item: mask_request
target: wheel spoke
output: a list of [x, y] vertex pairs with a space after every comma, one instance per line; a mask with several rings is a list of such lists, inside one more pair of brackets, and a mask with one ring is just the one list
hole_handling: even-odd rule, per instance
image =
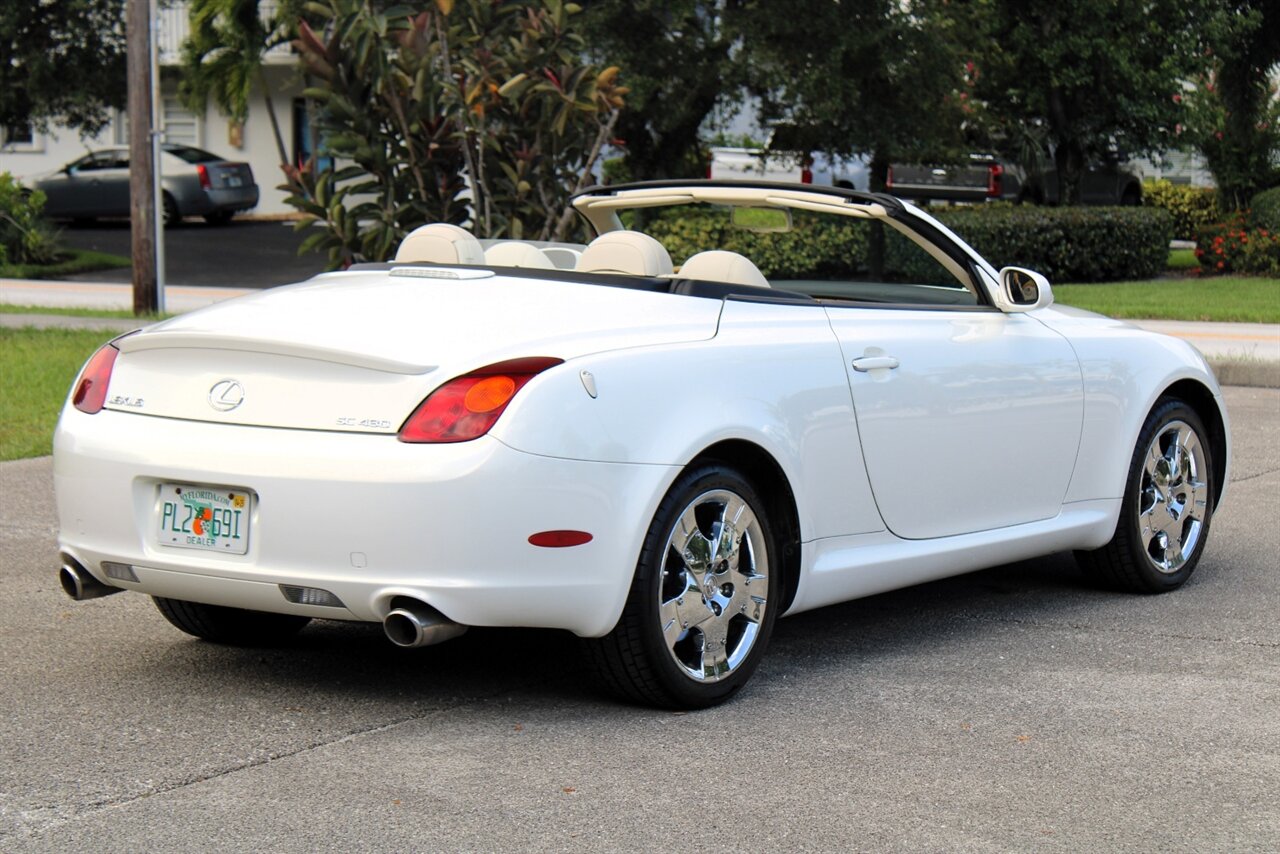
[[1157, 466], [1164, 458], [1159, 446], [1158, 438], [1150, 444], [1144, 463], [1144, 470], [1153, 484], [1158, 484], [1158, 479]]
[[724, 618], [707, 621], [700, 628], [702, 635], [701, 666], [704, 677], [713, 679], [726, 675], [729, 671], [727, 643], [727, 634], [728, 620]]

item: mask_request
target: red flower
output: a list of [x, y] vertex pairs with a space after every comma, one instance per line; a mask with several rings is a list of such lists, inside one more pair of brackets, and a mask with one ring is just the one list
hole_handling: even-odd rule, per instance
[[1183, 99], [1181, 94], [1175, 93], [1172, 97], [1174, 103], [1181, 103]]
[[1224, 262], [1220, 261], [1218, 261], [1216, 266], [1218, 270], [1220, 270], [1224, 269]]

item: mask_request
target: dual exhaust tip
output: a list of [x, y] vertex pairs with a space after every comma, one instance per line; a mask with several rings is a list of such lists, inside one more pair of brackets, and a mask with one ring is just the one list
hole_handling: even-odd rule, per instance
[[[467, 627], [450, 620], [439, 611], [423, 602], [400, 597], [395, 602], [396, 606], [383, 621], [384, 633], [393, 644], [406, 648], [415, 648], [439, 643], [458, 637], [466, 632]], [[65, 593], [73, 600], [82, 601], [124, 592], [123, 588], [102, 584], [77, 561], [68, 555], [62, 554], [63, 562], [58, 574], [60, 584]]]

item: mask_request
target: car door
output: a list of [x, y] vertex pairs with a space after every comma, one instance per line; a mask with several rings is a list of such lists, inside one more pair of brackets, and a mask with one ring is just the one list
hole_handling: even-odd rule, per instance
[[95, 196], [98, 216], [130, 216], [129, 161], [127, 151], [116, 152], [104, 152], [104, 157], [95, 173]]
[[86, 215], [88, 211], [89, 198], [86, 191], [92, 178], [93, 166], [99, 155], [91, 154], [69, 163], [61, 170], [40, 181], [37, 187], [46, 195], [45, 214], [51, 217], [70, 217]]
[[1083, 397], [1081, 370], [1067, 341], [1026, 313], [1004, 313], [990, 305], [986, 287], [971, 269], [968, 285], [932, 257], [924, 253], [860, 290], [874, 299], [828, 300], [826, 309], [844, 356], [864, 458], [875, 502], [889, 530], [907, 539], [936, 538], [1010, 526], [1050, 518], [1059, 512], [1074, 468], [1082, 425]]

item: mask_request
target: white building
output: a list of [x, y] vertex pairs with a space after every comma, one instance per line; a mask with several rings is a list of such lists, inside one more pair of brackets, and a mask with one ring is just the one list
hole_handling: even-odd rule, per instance
[[[277, 188], [284, 180], [263, 94], [255, 88], [244, 126], [234, 125], [211, 104], [202, 114], [193, 114], [179, 102], [177, 90], [182, 43], [188, 33], [188, 10], [185, 2], [177, 2], [160, 10], [158, 40], [165, 140], [205, 149], [233, 161], [249, 162], [262, 195], [254, 214], [286, 213], [294, 210], [284, 203], [286, 194]], [[110, 123], [100, 134], [83, 139], [77, 131], [65, 128], [51, 128], [49, 133], [35, 132], [31, 127], [0, 128], [0, 170], [25, 178], [52, 172], [92, 150], [128, 144], [128, 125], [125, 111], [117, 111]], [[264, 56], [264, 70], [290, 162], [302, 162], [310, 150], [305, 105], [301, 95], [304, 85], [300, 61], [289, 45], [281, 45]], [[264, 16], [274, 12], [273, 3], [262, 3]]]

